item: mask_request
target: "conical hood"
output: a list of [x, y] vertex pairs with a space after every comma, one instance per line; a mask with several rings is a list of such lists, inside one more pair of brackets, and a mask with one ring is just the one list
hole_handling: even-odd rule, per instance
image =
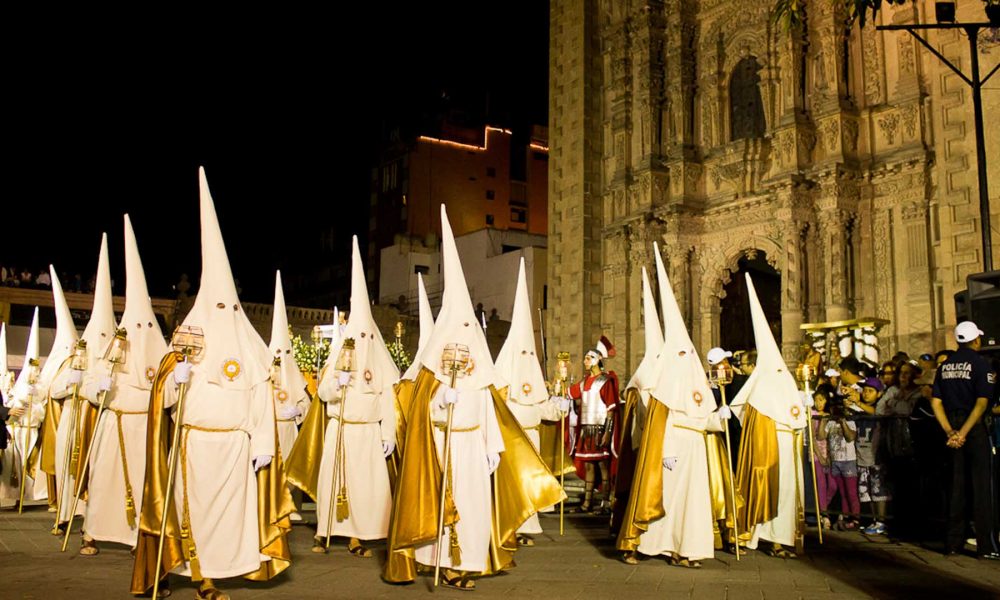
[[520, 260], [519, 272], [511, 323], [508, 335], [503, 346], [498, 354], [495, 366], [498, 376], [509, 384], [508, 397], [521, 404], [537, 404], [547, 400], [548, 396], [545, 384], [545, 379], [536, 350], [535, 338], [532, 315], [526, 279], [525, 263], [523, 256]]
[[203, 168], [199, 169], [202, 258], [201, 282], [193, 307], [183, 322], [184, 326], [199, 327], [203, 330], [205, 348], [199, 361], [209, 382], [231, 390], [247, 390], [268, 380], [270, 376], [270, 355], [267, 347], [246, 316], [238, 298], [214, 205]]
[[732, 407], [741, 420], [747, 403], [761, 413], [779, 423], [795, 429], [804, 428], [806, 424], [806, 413], [794, 377], [786, 365], [774, 338], [749, 274], [746, 274], [746, 279], [757, 353], [756, 367], [732, 402]]
[[[38, 322], [39, 314], [39, 308], [35, 307], [33, 317], [25, 350], [23, 366], [17, 378], [10, 395], [13, 400], [26, 402], [28, 394], [29, 362], [32, 359], [38, 360], [40, 351], [39, 342], [39, 326]], [[42, 393], [42, 389], [39, 384], [39, 393]]]
[[663, 345], [663, 333], [658, 312], [648, 276], [646, 268], [642, 267], [643, 306], [644, 314], [645, 354], [631, 379], [627, 384], [626, 389], [634, 387], [640, 390], [650, 390], [655, 386], [656, 382], [655, 370], [656, 360]]
[[661, 292], [661, 303], [664, 313], [664, 342], [655, 369], [657, 381], [652, 394], [657, 400], [665, 404], [673, 411], [677, 411], [691, 417], [707, 417], [716, 407], [715, 401], [700, 359], [692, 343], [675, 298], [669, 280], [664, 271]]
[[3, 377], [8, 371], [8, 360], [7, 341], [6, 322], [0, 324], [0, 377]]
[[79, 336], [54, 266], [50, 265], [50, 276], [52, 280], [52, 286], [56, 324], [56, 331], [55, 338], [43, 365], [38, 384], [42, 394], [46, 393], [49, 385], [61, 365], [72, 352]]
[[280, 271], [276, 272], [275, 293], [269, 349], [272, 357], [281, 358], [281, 371], [278, 395], [285, 394], [285, 399], [294, 403], [308, 396], [305, 380], [296, 361], [289, 332], [287, 313]]
[[351, 387], [366, 393], [378, 393], [399, 381], [399, 371], [387, 349], [382, 336], [372, 315], [369, 296], [357, 236], [353, 236], [351, 305], [350, 316], [341, 338], [336, 345], [331, 345], [331, 351], [328, 360], [335, 366], [345, 339], [353, 339], [355, 344], [355, 365], [357, 371], [351, 381]]
[[664, 264], [660, 252], [659, 247], [657, 242], [653, 242], [654, 250], [654, 255], [657, 275], [658, 287], [660, 294], [660, 310], [664, 325], [663, 336], [669, 335], [669, 331], [666, 327], [666, 314], [667, 310], [665, 296], [665, 290], [670, 286]]
[[434, 318], [425, 287], [423, 282], [422, 275], [418, 273], [418, 290], [419, 332], [418, 347], [411, 364], [402, 377], [402, 379], [414, 380], [419, 373], [420, 365], [419, 359], [423, 350], [431, 336], [434, 325]]
[[119, 382], [144, 390], [150, 389], [159, 364], [168, 349], [151, 304], [143, 268], [130, 218], [126, 213], [124, 217], [124, 230], [126, 273], [126, 295], [125, 308], [119, 325], [127, 331], [127, 346], [126, 361], [122, 367]]
[[114, 313], [107, 240], [107, 233], [102, 233], [101, 242], [94, 294], [94, 301], [89, 321], [81, 337], [87, 342], [88, 358], [89, 365], [94, 365], [102, 357], [104, 350], [113, 337], [117, 326]]
[[436, 320], [432, 334], [419, 360], [425, 367], [434, 372], [437, 380], [450, 385], [450, 375], [443, 372], [441, 361], [443, 350], [450, 344], [459, 344], [468, 347], [471, 361], [466, 372], [457, 377], [455, 387], [462, 391], [480, 390], [499, 382], [484, 333], [475, 316], [451, 227], [443, 203], [441, 207], [442, 231], [442, 260], [444, 272], [444, 290], [441, 309]]

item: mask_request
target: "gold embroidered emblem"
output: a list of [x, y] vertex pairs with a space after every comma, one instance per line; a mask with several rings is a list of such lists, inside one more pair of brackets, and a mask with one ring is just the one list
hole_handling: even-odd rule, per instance
[[372, 373], [369, 369], [365, 369], [364, 374], [364, 378], [366, 383], [370, 383], [371, 382], [373, 378], [373, 374]]
[[794, 418], [798, 418], [801, 412], [799, 406], [795, 405], [791, 407], [791, 414]]
[[231, 382], [240, 376], [242, 370], [240, 362], [235, 359], [227, 359], [223, 364], [222, 370], [225, 377]]
[[475, 364], [474, 360], [470, 357], [469, 357], [465, 371], [466, 375], [471, 375], [475, 369]]
[[284, 390], [279, 390], [277, 393], [277, 397], [280, 402], [283, 402], [287, 400], [288, 396], [287, 392]]
[[153, 382], [156, 372], [156, 368], [151, 366], [146, 368], [145, 372], [145, 376], [147, 380], [151, 383]]
[[697, 406], [700, 406], [703, 400], [703, 398], [700, 392], [696, 391], [693, 394], [693, 399]]
[[528, 383], [524, 383], [522, 386], [522, 392], [526, 395], [530, 394], [532, 389], [532, 386]]

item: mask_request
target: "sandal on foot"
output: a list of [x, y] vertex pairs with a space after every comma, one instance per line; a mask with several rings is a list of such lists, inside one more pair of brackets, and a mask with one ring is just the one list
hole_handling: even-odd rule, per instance
[[520, 535], [520, 533], [517, 537], [517, 542], [519, 546], [530, 547], [536, 546], [533, 539], [525, 535]]
[[79, 552], [80, 555], [85, 556], [92, 556], [97, 555], [99, 551], [94, 540], [83, 539], [81, 542], [81, 546]]
[[372, 551], [361, 544], [359, 540], [352, 538], [349, 543], [348, 550], [352, 555], [363, 558], [369, 558], [373, 556]]
[[622, 556], [622, 561], [627, 564], [631, 565], [635, 565], [639, 564], [639, 560], [636, 552], [625, 552]]
[[313, 545], [311, 549], [311, 552], [319, 554], [327, 554], [327, 549], [324, 542], [322, 538], [314, 538]]
[[463, 591], [474, 591], [476, 586], [475, 581], [470, 578], [467, 574], [457, 575], [450, 577], [446, 575], [442, 574], [442, 585]]
[[229, 595], [223, 593], [219, 590], [213, 587], [196, 590], [196, 600], [231, 600]]
[[690, 561], [689, 559], [681, 557], [671, 557], [669, 561], [671, 565], [686, 568], [701, 568], [702, 564], [698, 561]]
[[765, 552], [772, 557], [785, 559], [796, 558], [796, 554], [790, 551], [783, 547], [777, 546], [779, 547], [773, 547]]

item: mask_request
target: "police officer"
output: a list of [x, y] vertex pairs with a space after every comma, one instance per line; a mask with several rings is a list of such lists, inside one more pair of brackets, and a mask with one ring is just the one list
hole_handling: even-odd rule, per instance
[[[966, 484], [971, 483], [977, 544], [977, 555], [983, 559], [1000, 560], [992, 535], [990, 447], [984, 416], [993, 393], [996, 375], [987, 359], [978, 354], [983, 333], [974, 322], [964, 320], [955, 327], [955, 336], [960, 346], [938, 369], [933, 388], [932, 407], [936, 418], [947, 436], [947, 445], [951, 470], [951, 488], [945, 548], [946, 553], [958, 552], [963, 546], [965, 522], [964, 513]], [[966, 471], [971, 478], [971, 482], [966, 481]]]

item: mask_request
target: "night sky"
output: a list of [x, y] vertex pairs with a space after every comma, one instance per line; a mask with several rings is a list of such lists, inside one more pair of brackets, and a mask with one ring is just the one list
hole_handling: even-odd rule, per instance
[[418, 131], [441, 108], [461, 109], [472, 122], [487, 120], [524, 131], [530, 123], [547, 123], [548, 2], [498, 2], [490, 13], [473, 12], [478, 3], [358, 3], [350, 20], [333, 12], [281, 10], [217, 14], [160, 7], [161, 11], [100, 13], [95, 11], [22, 15], [5, 19], [4, 189], [0, 263], [38, 271], [52, 261], [59, 271], [88, 277], [95, 271], [100, 231], [108, 231], [116, 293], [124, 288], [121, 214], [130, 212], [153, 296], [169, 296], [172, 283], [185, 271], [197, 285], [200, 261], [198, 241], [197, 166], [205, 165], [235, 275], [242, 282], [244, 302], [272, 301], [274, 269], [307, 269], [319, 259], [319, 232], [333, 228], [342, 251], [321, 260], [349, 261], [350, 235], [367, 233], [370, 172], [387, 123]]

